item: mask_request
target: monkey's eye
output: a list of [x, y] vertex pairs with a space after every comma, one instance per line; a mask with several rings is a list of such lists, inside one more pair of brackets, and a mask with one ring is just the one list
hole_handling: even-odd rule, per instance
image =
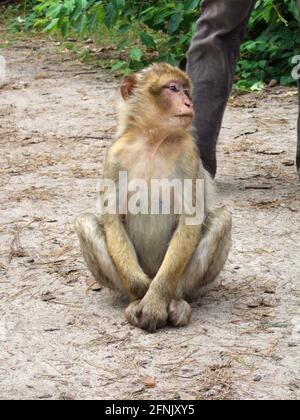
[[179, 92], [179, 91], [178, 87], [174, 84], [170, 84], [172, 85], [169, 85], [168, 89], [169, 87], [169, 91], [170, 90], [174, 92]]

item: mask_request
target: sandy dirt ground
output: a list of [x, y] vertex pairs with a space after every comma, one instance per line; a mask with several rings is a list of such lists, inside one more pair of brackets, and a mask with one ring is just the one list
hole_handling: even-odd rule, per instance
[[190, 326], [179, 330], [168, 328], [151, 335], [128, 325], [124, 318], [125, 305], [107, 291], [93, 292], [86, 287], [89, 276], [82, 259], [74, 229], [74, 218], [84, 211], [95, 211], [96, 185], [101, 174], [106, 148], [113, 138], [115, 130], [115, 106], [118, 82], [105, 72], [92, 70], [74, 60], [68, 51], [58, 52], [55, 43], [37, 39], [0, 49], [7, 62], [7, 79], [0, 87], [0, 204], [0, 399], [297, 399], [300, 395], [300, 318], [299, 185], [294, 166], [297, 107], [296, 90], [279, 88], [253, 95], [240, 96], [232, 99], [225, 118], [219, 148], [219, 170], [217, 181], [220, 203], [227, 205], [234, 214], [233, 247], [229, 261], [216, 286], [203, 298], [193, 305], [193, 317]]

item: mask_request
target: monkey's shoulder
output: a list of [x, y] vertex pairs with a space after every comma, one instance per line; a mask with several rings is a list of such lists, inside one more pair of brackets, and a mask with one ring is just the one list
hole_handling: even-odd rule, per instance
[[128, 159], [133, 159], [137, 154], [137, 153], [141, 151], [142, 147], [137, 141], [133, 141], [131, 137], [127, 135], [123, 135], [123, 136], [116, 138], [110, 146], [107, 152], [106, 161], [114, 163], [116, 165], [122, 166], [122, 161], [126, 161]]
[[201, 177], [202, 173], [201, 169], [202, 165], [197, 147], [192, 137], [186, 144], [182, 152], [178, 157], [176, 164], [177, 170], [181, 172], [182, 178], [195, 179]]

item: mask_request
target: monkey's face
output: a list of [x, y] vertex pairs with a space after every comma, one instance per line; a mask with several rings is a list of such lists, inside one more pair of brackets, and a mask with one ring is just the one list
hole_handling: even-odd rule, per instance
[[123, 98], [128, 105], [125, 111], [131, 120], [135, 121], [139, 127], [155, 128], [171, 130], [182, 129], [187, 129], [191, 124], [194, 117], [194, 111], [191, 99], [191, 82], [185, 73], [178, 69], [167, 64], [161, 63], [157, 63], [137, 74], [125, 77], [121, 89], [121, 93]]
[[194, 117], [194, 110], [193, 105], [191, 100], [191, 96], [190, 89], [188, 83], [183, 82], [178, 80], [170, 80], [165, 84], [163, 85], [157, 98], [157, 102], [159, 107], [164, 114], [165, 118], [165, 123], [173, 127], [188, 128], [191, 124]]

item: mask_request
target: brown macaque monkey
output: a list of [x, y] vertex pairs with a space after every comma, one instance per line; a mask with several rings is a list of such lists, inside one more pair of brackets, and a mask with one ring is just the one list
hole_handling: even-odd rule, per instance
[[[190, 320], [192, 311], [189, 302], [197, 298], [203, 287], [213, 282], [224, 267], [231, 245], [231, 214], [224, 208], [216, 209], [213, 203], [213, 184], [208, 174], [203, 168], [195, 142], [189, 131], [194, 114], [191, 98], [191, 81], [182, 71], [166, 64], [155, 64], [137, 74], [125, 78], [121, 88], [122, 98], [117, 137], [108, 150], [104, 171], [104, 178], [114, 181], [118, 186], [120, 170], [126, 172], [129, 180], [142, 179], [149, 185], [152, 180], [191, 180], [194, 186], [197, 180], [204, 180], [204, 223], [192, 224], [187, 223], [187, 214], [184, 206], [181, 214], [175, 213], [173, 205], [171, 214], [133, 214], [119, 209], [116, 214], [83, 214], [76, 220], [76, 228], [85, 260], [91, 272], [97, 281], [108, 288], [116, 290], [129, 297], [131, 302], [126, 311], [126, 318], [133, 325], [153, 333], [168, 323], [176, 327], [186, 326]], [[192, 193], [193, 206], [196, 200], [194, 187]]]

